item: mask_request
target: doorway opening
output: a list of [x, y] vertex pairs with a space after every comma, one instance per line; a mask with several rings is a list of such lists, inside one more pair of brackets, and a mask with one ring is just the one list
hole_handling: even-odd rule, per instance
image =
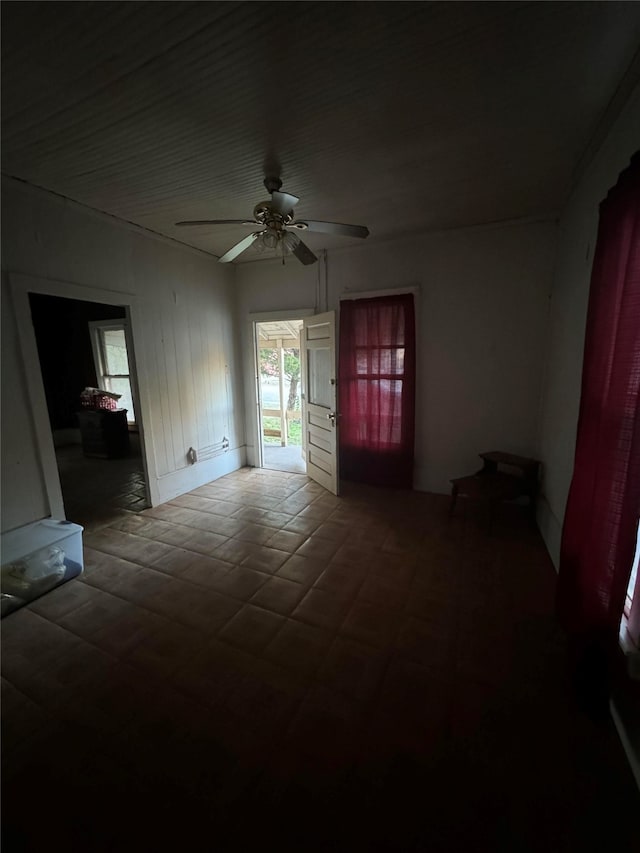
[[302, 319], [287, 319], [282, 321], [256, 322], [256, 347], [258, 414], [258, 432], [261, 448], [261, 467], [292, 473], [307, 473], [303, 446], [304, 438], [302, 423], [302, 377], [300, 335], [303, 324]]
[[[137, 512], [149, 506], [147, 480], [144, 466], [136, 401], [137, 386], [130, 339], [127, 307], [30, 292], [29, 302], [66, 517], [89, 530], [95, 530], [130, 512]], [[87, 406], [87, 398], [83, 393], [85, 388], [100, 389], [114, 396], [96, 399], [96, 404]]]

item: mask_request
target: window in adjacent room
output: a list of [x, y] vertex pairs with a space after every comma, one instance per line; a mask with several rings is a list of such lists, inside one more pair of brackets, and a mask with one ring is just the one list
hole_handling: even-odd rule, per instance
[[122, 395], [117, 406], [127, 409], [127, 420], [130, 425], [134, 425], [136, 421], [131, 382], [129, 356], [127, 346], [127, 332], [126, 323], [122, 321], [117, 322], [105, 323], [97, 321], [89, 323], [95, 364], [99, 387], [107, 391]]

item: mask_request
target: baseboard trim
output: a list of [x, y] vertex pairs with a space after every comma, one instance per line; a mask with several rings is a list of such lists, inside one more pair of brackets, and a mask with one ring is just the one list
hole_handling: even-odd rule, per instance
[[152, 502], [153, 506], [165, 503], [180, 495], [184, 494], [234, 471], [246, 465], [246, 448], [243, 446], [224, 453], [211, 459], [203, 461], [167, 475], [156, 480], [155, 498]]

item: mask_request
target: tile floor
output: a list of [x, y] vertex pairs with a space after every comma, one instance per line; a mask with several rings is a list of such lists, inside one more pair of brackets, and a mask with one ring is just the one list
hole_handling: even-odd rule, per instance
[[56, 455], [67, 519], [82, 525], [88, 531], [105, 526], [116, 516], [139, 511], [148, 506], [144, 473], [138, 433], [130, 433], [131, 454], [123, 458], [106, 459], [85, 457], [79, 444], [72, 444], [57, 448]]
[[198, 849], [216, 851], [543, 851], [553, 853], [633, 849], [632, 823], [637, 830], [638, 793], [611, 725], [596, 727], [575, 709], [567, 688], [565, 647], [552, 615], [555, 575], [540, 539], [521, 516], [505, 507], [490, 537], [470, 506], [449, 521], [446, 497], [347, 486], [337, 499], [303, 476], [245, 468], [160, 507], [114, 517], [112, 523], [85, 535], [86, 574], [3, 620], [3, 771], [5, 851], [149, 851]]

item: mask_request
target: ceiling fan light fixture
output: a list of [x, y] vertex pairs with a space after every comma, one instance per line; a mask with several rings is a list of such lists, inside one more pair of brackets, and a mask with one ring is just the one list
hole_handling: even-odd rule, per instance
[[262, 233], [261, 241], [264, 247], [268, 249], [275, 249], [278, 244], [278, 234], [274, 231], [268, 230]]
[[226, 225], [260, 226], [258, 230], [241, 240], [218, 259], [222, 263], [228, 263], [253, 245], [258, 252], [274, 251], [277, 256], [282, 258], [283, 263], [286, 256], [292, 253], [304, 266], [317, 262], [318, 258], [300, 238], [296, 232], [309, 231], [341, 236], [364, 238], [369, 235], [369, 229], [363, 226], [312, 220], [296, 222], [294, 210], [300, 199], [292, 194], [281, 191], [282, 182], [279, 178], [267, 177], [264, 182], [266, 190], [271, 194], [271, 198], [259, 202], [253, 209], [254, 221], [250, 222], [242, 220], [186, 220], [175, 224], [181, 226]]
[[297, 237], [293, 234], [289, 232], [284, 232], [281, 242], [283, 249], [286, 254], [289, 254], [293, 252], [299, 242]]
[[297, 243], [296, 237], [288, 232], [272, 230], [265, 230], [261, 235], [256, 243], [257, 248], [261, 251], [270, 250], [274, 250], [278, 256], [283, 256], [292, 253], [296, 247]]

